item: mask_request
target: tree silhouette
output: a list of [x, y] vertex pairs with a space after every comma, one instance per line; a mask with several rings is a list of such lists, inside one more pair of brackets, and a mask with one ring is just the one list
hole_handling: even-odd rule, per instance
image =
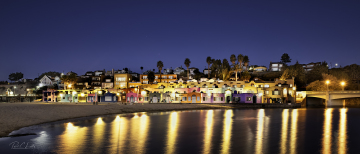
[[153, 71], [149, 71], [148, 76], [149, 83], [153, 84], [153, 83], [155, 79], [155, 73]]
[[[241, 54], [239, 54], [237, 58], [238, 60], [239, 65], [238, 69], [239, 67], [238, 71], [241, 72], [242, 72], [243, 66], [243, 62], [244, 56]], [[241, 73], [240, 74], [241, 76]]]
[[291, 62], [290, 56], [286, 53], [284, 53], [281, 57], [281, 62], [283, 63], [287, 63]]
[[158, 61], [157, 64], [158, 70], [159, 68], [160, 76], [159, 74], [160, 81], [161, 83], [161, 71], [163, 67], [164, 66], [162, 61]]
[[184, 63], [187, 68], [187, 79], [189, 79], [189, 69], [191, 61], [190, 62], [189, 58], [186, 58], [184, 62]]
[[8, 79], [11, 81], [17, 81], [23, 78], [23, 73], [19, 72], [15, 72], [17, 73], [12, 73], [10, 74]]
[[209, 71], [210, 65], [211, 63], [212, 65], [212, 60], [210, 56], [208, 56], [206, 60], [206, 61], [208, 65], [208, 78], [210, 78], [210, 71], [209, 73], [210, 69]]
[[247, 72], [247, 67], [250, 61], [249, 60], [248, 56], [246, 54], [243, 59], [244, 66], [245, 66]]
[[235, 73], [236, 82], [237, 80], [237, 67], [236, 62], [237, 60], [235, 54], [233, 54], [230, 56], [230, 60], [233, 66], [233, 69]]

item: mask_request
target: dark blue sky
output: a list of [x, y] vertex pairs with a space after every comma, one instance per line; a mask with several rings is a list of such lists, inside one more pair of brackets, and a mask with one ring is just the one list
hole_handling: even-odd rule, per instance
[[249, 56], [251, 65], [264, 65], [268, 67], [270, 61], [279, 61], [282, 53], [288, 53], [293, 60], [292, 64], [297, 60], [301, 63], [324, 61], [338, 63], [343, 66], [359, 62], [360, 52], [360, 1], [356, 0], [334, 1], [273, 1], [180, 1], [125, 0], [108, 2], [98, 1], [78, 1], [32, 0], [24, 1], [9, 0], [0, 2], [0, 49], [1, 55], [0, 80], [6, 80], [11, 72], [23, 72], [25, 78], [35, 78], [39, 74], [48, 71], [74, 71], [80, 75], [90, 70], [115, 69], [121, 69], [127, 67], [134, 71], [140, 72], [141, 65], [146, 70], [156, 68], [156, 61], [163, 60], [165, 68], [181, 66], [186, 58], [190, 58], [192, 66], [202, 69], [207, 66], [206, 61], [207, 56], [217, 59], [229, 58], [231, 54], [244, 54]]

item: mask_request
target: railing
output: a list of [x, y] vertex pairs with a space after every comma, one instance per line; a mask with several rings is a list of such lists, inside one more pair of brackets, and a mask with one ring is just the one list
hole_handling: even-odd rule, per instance
[[[330, 94], [340, 93], [345, 94], [355, 94], [353, 93], [357, 94], [360, 94], [360, 91], [329, 91]], [[326, 94], [326, 91], [306, 91], [306, 94]]]
[[348, 93], [346, 94], [351, 93], [360, 93], [360, 91], [331, 91], [328, 93]]
[[327, 92], [325, 91], [306, 91], [306, 94], [325, 94]]

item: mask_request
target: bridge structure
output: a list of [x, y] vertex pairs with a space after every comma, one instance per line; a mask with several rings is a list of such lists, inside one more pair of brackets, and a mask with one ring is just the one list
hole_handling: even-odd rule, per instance
[[307, 106], [310, 105], [310, 106], [316, 104], [323, 104], [326, 106], [344, 106], [345, 104], [345, 99], [348, 98], [360, 98], [360, 91], [306, 91], [306, 102]]

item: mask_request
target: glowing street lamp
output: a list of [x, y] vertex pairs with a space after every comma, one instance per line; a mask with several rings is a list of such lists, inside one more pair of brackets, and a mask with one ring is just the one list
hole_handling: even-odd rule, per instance
[[327, 91], [329, 91], [328, 84], [329, 86], [330, 81], [328, 80], [326, 81], [327, 87]]
[[68, 88], [71, 88], [73, 86], [70, 84], [69, 83]]
[[343, 81], [341, 82], [342, 90], [343, 91], [344, 91], [344, 87], [346, 83]]
[[296, 102], [296, 87], [295, 86], [291, 89], [293, 89], [294, 99], [295, 104]]

